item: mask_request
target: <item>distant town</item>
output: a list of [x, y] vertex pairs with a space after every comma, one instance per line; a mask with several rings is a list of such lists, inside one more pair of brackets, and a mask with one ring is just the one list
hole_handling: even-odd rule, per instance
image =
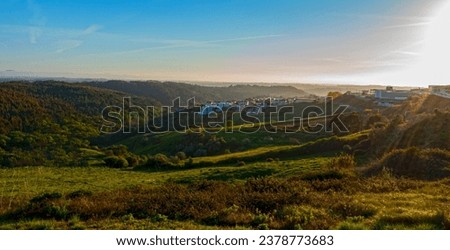
[[[292, 98], [274, 97], [248, 98], [244, 100], [222, 101], [211, 101], [201, 104], [200, 114], [205, 116], [214, 113], [232, 109], [237, 112], [241, 112], [245, 109], [248, 114], [258, 114], [262, 113], [264, 108], [268, 106], [284, 106], [297, 103], [314, 103], [324, 99], [326, 97], [322, 96], [311, 95], [307, 97]], [[416, 88], [408, 90], [398, 90], [391, 86], [388, 86], [383, 89], [372, 89], [352, 92], [351, 90], [342, 94], [353, 96], [359, 98], [373, 100], [379, 107], [390, 107], [401, 103], [410, 97], [416, 95], [430, 94], [450, 99], [450, 85], [431, 85], [427, 88]]]

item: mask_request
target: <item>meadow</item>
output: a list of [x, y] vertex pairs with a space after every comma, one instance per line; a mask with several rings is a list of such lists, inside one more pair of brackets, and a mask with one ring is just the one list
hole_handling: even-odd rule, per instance
[[219, 165], [211, 167], [198, 167], [190, 169], [151, 170], [114, 169], [102, 167], [28, 167], [0, 170], [0, 213], [0, 229], [6, 229], [450, 229], [450, 178], [436, 181], [421, 181], [394, 177], [388, 172], [369, 177], [363, 175], [356, 162], [365, 159], [355, 159], [351, 156], [331, 153], [327, 155], [306, 155], [291, 159], [260, 161], [239, 165]]

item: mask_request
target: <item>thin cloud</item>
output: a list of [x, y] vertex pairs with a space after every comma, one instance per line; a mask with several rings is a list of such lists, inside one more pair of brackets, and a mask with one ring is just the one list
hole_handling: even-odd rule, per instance
[[34, 44], [38, 42], [39, 37], [45, 33], [46, 37], [54, 41], [52, 44], [56, 47], [54, 51], [57, 53], [61, 53], [71, 49], [77, 48], [83, 44], [85, 39], [89, 36], [96, 34], [103, 26], [95, 24], [90, 25], [86, 29], [82, 30], [70, 29], [62, 29], [47, 27], [31, 25], [14, 25], [2, 24], [0, 27], [0, 33], [6, 33], [29, 34], [30, 43]]
[[389, 29], [406, 28], [411, 27], [426, 26], [432, 24], [432, 22], [416, 22], [418, 23], [403, 24], [399, 25], [395, 25], [384, 27], [384, 29]]
[[369, 19], [388, 20], [407, 21], [422, 22], [426, 22], [430, 21], [430, 17], [416, 16], [403, 16], [397, 15], [399, 16], [388, 15], [370, 14], [366, 14], [360, 13], [362, 14], [348, 13], [336, 13], [333, 15], [338, 16], [347, 17], [358, 18]]
[[81, 35], [86, 35], [84, 36], [90, 35], [95, 33], [104, 27], [100, 26], [102, 25], [93, 24], [91, 25], [84, 30], [82, 31]]
[[348, 62], [344, 60], [339, 58], [318, 58], [320, 59], [315, 59], [315, 61], [318, 61], [332, 63], [341, 63]]
[[214, 40], [201, 41], [187, 40], [156, 40], [150, 39], [150, 41], [157, 42], [165, 45], [149, 47], [139, 49], [124, 51], [113, 53], [115, 54], [119, 54], [138, 53], [147, 51], [152, 50], [156, 50], [176, 48], [197, 47], [204, 47], [211, 46], [222, 43], [231, 42], [246, 41], [250, 40], [267, 39], [274, 38], [284, 36], [279, 34], [275, 34], [271, 35], [267, 35], [253, 36], [233, 38]]
[[397, 54], [412, 56], [418, 56], [422, 55], [422, 54], [418, 52], [408, 51], [402, 51], [398, 50], [400, 51], [392, 51], [392, 53]]
[[391, 61], [394, 60], [404, 60], [406, 55], [407, 56], [408, 63], [410, 63], [411, 56], [421, 56], [422, 47], [424, 44], [424, 40], [420, 40], [411, 43], [408, 45], [395, 48], [389, 51], [376, 57], [377, 60]]
[[29, 21], [32, 27], [29, 28], [29, 39], [31, 44], [36, 44], [38, 40], [41, 36], [43, 33], [43, 27], [45, 26], [46, 22], [46, 18], [42, 13], [40, 6], [37, 4], [32, 0], [28, 0], [27, 3], [27, 7], [28, 9], [31, 13], [31, 17]]
[[62, 53], [79, 47], [83, 45], [84, 41], [85, 40], [80, 38], [94, 34], [102, 28], [102, 26], [95, 24], [93, 24], [88, 27], [82, 31], [77, 34], [79, 35], [75, 35], [75, 39], [70, 39], [62, 40], [58, 42], [58, 48], [55, 53]]
[[59, 42], [58, 43], [56, 53], [62, 53], [69, 50], [74, 49], [81, 46], [84, 42], [80, 40], [64, 40]]
[[285, 35], [277, 34], [273, 34], [275, 35], [269, 35], [253, 36], [243, 37], [227, 39], [217, 40], [208, 41], [205, 43], [219, 43], [226, 42], [241, 41], [250, 40], [263, 39], [270, 38], [281, 37]]

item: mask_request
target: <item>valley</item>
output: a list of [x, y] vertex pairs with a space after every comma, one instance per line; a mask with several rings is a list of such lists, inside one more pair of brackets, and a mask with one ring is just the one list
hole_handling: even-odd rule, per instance
[[[415, 95], [389, 106], [379, 106], [375, 100], [338, 92], [328, 93], [335, 105], [347, 105], [349, 110], [337, 116], [346, 127], [346, 131], [339, 130], [330, 121], [304, 116], [304, 112], [293, 113], [285, 122], [248, 124], [239, 119], [225, 124], [224, 130], [206, 126], [183, 131], [172, 130], [162, 133], [140, 133], [137, 129], [144, 119], [136, 119], [132, 112], [122, 116], [131, 122], [122, 124], [130, 133], [101, 133], [100, 128], [105, 122], [101, 115], [106, 106], [122, 106], [124, 96], [132, 98], [134, 105], [161, 107], [170, 103], [171, 98], [182, 97], [205, 101], [273, 97], [292, 98], [310, 96], [308, 92], [292, 87], [255, 86], [210, 87], [177, 83], [151, 82], [70, 83], [53, 81], [33, 82], [0, 82], [0, 229], [450, 229], [450, 133], [448, 125], [450, 118], [450, 99], [428, 93]], [[323, 95], [313, 103], [292, 103], [294, 110], [305, 110], [309, 105], [325, 109], [329, 103]], [[285, 126], [294, 116], [305, 118], [305, 125], [291, 131]], [[163, 120], [157, 112], [150, 118]], [[255, 124], [265, 129], [251, 130]]]

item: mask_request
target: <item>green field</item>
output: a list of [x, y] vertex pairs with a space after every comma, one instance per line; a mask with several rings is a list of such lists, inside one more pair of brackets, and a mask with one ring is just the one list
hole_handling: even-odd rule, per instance
[[[433, 182], [416, 181], [396, 178], [386, 175], [375, 177], [361, 177], [357, 169], [339, 169], [331, 165], [337, 154], [300, 156], [295, 159], [285, 159], [268, 162], [260, 161], [246, 164], [242, 166], [228, 165], [161, 171], [139, 171], [128, 169], [113, 169], [101, 167], [28, 167], [0, 170], [0, 193], [1, 229], [101, 229], [251, 229], [319, 229], [449, 229], [450, 180], [446, 179]], [[231, 157], [245, 157], [256, 153], [251, 151]], [[157, 204], [158, 210], [150, 208]], [[279, 150], [292, 149], [288, 147]]]

